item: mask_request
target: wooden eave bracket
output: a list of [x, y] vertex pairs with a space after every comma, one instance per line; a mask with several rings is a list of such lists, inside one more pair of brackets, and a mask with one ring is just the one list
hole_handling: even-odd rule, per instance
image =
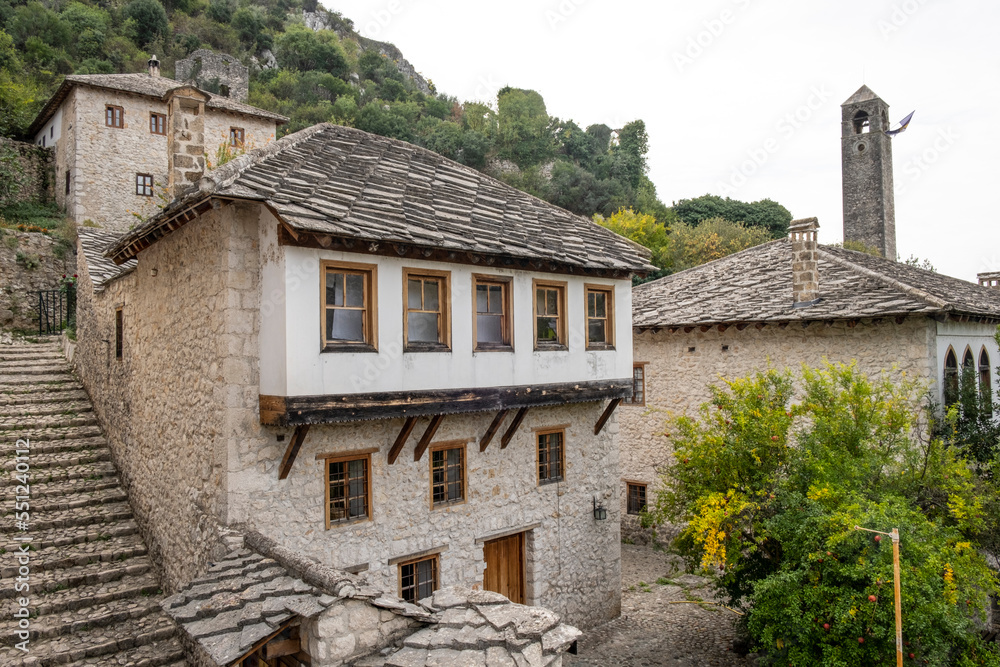
[[292, 437], [287, 447], [279, 468], [279, 480], [286, 479], [300, 450], [306, 436], [310, 428], [310, 424], [303, 424], [295, 427]]
[[511, 441], [522, 422], [529, 409], [528, 407], [521, 407], [518, 411], [508, 428], [501, 439], [501, 449], [505, 449]]
[[388, 464], [391, 465], [395, 462], [402, 450], [406, 442], [413, 430], [417, 419], [416, 417], [407, 417], [388, 455]]
[[615, 410], [622, 401], [624, 399], [616, 398], [611, 400], [606, 408], [596, 423], [594, 429], [594, 434], [597, 435], [601, 432]]
[[418, 442], [414, 451], [414, 461], [419, 462], [439, 427], [441, 422], [445, 416], [440, 414], [432, 417], [430, 423], [422, 436]]
[[480, 452], [484, 452], [486, 450], [499, 429], [504, 419], [510, 410], [506, 409], [502, 409], [497, 413], [480, 442]]

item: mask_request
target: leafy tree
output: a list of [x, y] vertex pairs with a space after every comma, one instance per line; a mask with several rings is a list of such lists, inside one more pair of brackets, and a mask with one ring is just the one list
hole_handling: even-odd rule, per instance
[[609, 179], [599, 180], [593, 173], [568, 161], [560, 160], [554, 163], [546, 196], [548, 201], [580, 215], [588, 216], [594, 213], [609, 214], [622, 205], [624, 198], [621, 182]]
[[707, 194], [693, 199], [682, 199], [674, 204], [673, 209], [680, 220], [692, 226], [706, 219], [722, 218], [731, 222], [740, 222], [753, 226], [766, 228], [773, 238], [780, 238], [787, 235], [792, 216], [789, 211], [779, 204], [769, 199], [751, 203]]
[[852, 365], [828, 364], [818, 369], [803, 368], [794, 385], [790, 374], [769, 370], [711, 387], [712, 401], [701, 406], [698, 416], [670, 420], [666, 430], [674, 448], [674, 460], [665, 467], [663, 486], [646, 521], [687, 521], [678, 544], [692, 565], [714, 573], [730, 604], [745, 611], [745, 632], [773, 665], [848, 667], [893, 664], [895, 653], [891, 546], [853, 528], [858, 525], [884, 531], [899, 527], [901, 535], [903, 636], [915, 660], [932, 665], [1000, 665], [996, 647], [984, 644], [978, 633], [990, 594], [998, 591], [996, 578], [974, 542], [986, 498], [966, 463], [939, 439], [921, 436], [920, 387], [911, 381], [887, 377], [868, 379]]
[[[232, 17], [231, 26], [235, 29], [239, 36], [240, 42], [245, 46], [252, 48], [255, 44], [259, 44], [259, 39], [265, 28], [265, 19], [262, 13], [258, 7], [241, 7], [235, 11]], [[268, 46], [260, 46], [260, 48], [268, 48]]]
[[506, 87], [498, 93], [498, 152], [501, 157], [509, 159], [522, 168], [541, 164], [554, 157], [555, 143], [550, 131], [550, 120], [541, 95], [534, 91]]
[[598, 214], [594, 214], [594, 222], [649, 249], [652, 254], [651, 263], [661, 269], [668, 269], [670, 258], [669, 253], [670, 239], [667, 229], [653, 215], [638, 213], [631, 209], [622, 208], [612, 215], [606, 218]]
[[691, 225], [678, 221], [673, 223], [670, 228], [670, 242], [667, 264], [673, 271], [679, 271], [712, 261], [771, 240], [769, 235], [765, 229], [732, 222], [721, 218], [702, 220], [698, 225]]
[[921, 259], [911, 254], [911, 256], [902, 262], [906, 265], [932, 272], [936, 272], [936, 269], [928, 259]]
[[131, 0], [124, 10], [124, 17], [135, 20], [136, 30], [136, 37], [139, 45], [148, 45], [156, 39], [166, 35], [168, 27], [166, 12], [162, 4], [157, 0]]
[[31, 2], [16, 9], [9, 25], [9, 33], [19, 47], [25, 48], [29, 39], [33, 37], [45, 44], [52, 47], [63, 47], [68, 45], [72, 39], [73, 33], [71, 26], [56, 13], [48, 9], [38, 2]]
[[232, 0], [210, 0], [206, 14], [213, 20], [222, 24], [228, 24], [232, 21], [235, 9], [235, 2]]
[[405, 117], [393, 112], [389, 109], [384, 109], [382, 105], [377, 102], [367, 104], [363, 107], [357, 117], [355, 126], [359, 129], [383, 136], [409, 141], [412, 137], [412, 130], [410, 124]]
[[335, 34], [328, 31], [317, 33], [303, 27], [294, 26], [276, 39], [277, 57], [283, 67], [300, 71], [315, 70], [324, 71], [339, 77], [347, 76], [349, 69], [345, 54]]
[[619, 133], [619, 144], [612, 150], [613, 160], [613, 173], [621, 180], [633, 188], [639, 187], [641, 178], [646, 175], [647, 168], [646, 155], [648, 151], [648, 137], [643, 120], [636, 120], [625, 125]]

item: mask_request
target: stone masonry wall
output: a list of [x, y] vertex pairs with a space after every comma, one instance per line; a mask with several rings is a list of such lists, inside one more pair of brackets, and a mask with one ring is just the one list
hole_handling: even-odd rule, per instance
[[[64, 128], [57, 148], [56, 167], [57, 181], [68, 168], [71, 173], [71, 191], [67, 212], [79, 224], [88, 218], [103, 228], [124, 232], [155, 213], [167, 203], [166, 192], [168, 173], [167, 136], [150, 133], [150, 112], [167, 114], [167, 104], [154, 98], [114, 91], [77, 86], [70, 97], [74, 113], [64, 113]], [[205, 149], [213, 165], [218, 146], [229, 141], [229, 127], [242, 127], [259, 147], [274, 138], [274, 122], [207, 108], [205, 119]], [[105, 108], [108, 104], [121, 106], [125, 110], [123, 129], [105, 126]], [[136, 173], [151, 174], [154, 179], [154, 196], [136, 195]], [[71, 139], [76, 136], [76, 152], [70, 156]]]
[[[771, 364], [776, 368], [796, 371], [804, 364], [815, 367], [827, 361], [847, 363], [856, 359], [860, 369], [873, 377], [895, 366], [911, 378], [934, 379], [934, 322], [922, 317], [911, 317], [899, 325], [888, 320], [876, 325], [867, 320], [850, 329], [845, 323], [800, 325], [792, 324], [783, 329], [772, 325], [760, 330], [750, 327], [738, 332], [734, 326], [721, 333], [715, 328], [708, 331], [639, 333], [633, 338], [635, 363], [646, 362], [646, 407], [623, 405], [618, 411], [621, 427], [621, 479], [648, 484], [647, 499], [651, 504], [660, 482], [656, 468], [670, 459], [671, 449], [662, 432], [668, 415], [695, 414], [700, 404], [710, 399], [709, 384], [718, 384], [720, 379], [746, 376]], [[626, 485], [622, 482], [620, 493], [623, 538], [640, 542], [648, 541], [649, 533], [638, 526], [638, 517], [625, 513]], [[669, 527], [661, 527], [657, 536], [662, 542], [674, 534]]]
[[[200, 88], [214, 94], [218, 94], [240, 102], [245, 102], [248, 95], [249, 76], [247, 68], [234, 57], [225, 53], [216, 53], [207, 49], [197, 49], [186, 58], [175, 62], [175, 73], [177, 80], [181, 82], [191, 80]], [[224, 93], [222, 85], [228, 90], [228, 94]]]
[[53, 185], [52, 172], [53, 154], [51, 150], [30, 144], [16, 141], [0, 136], [0, 177], [8, 181], [0, 190], [0, 207], [22, 202], [34, 201], [41, 202], [51, 201], [53, 197]]
[[62, 275], [71, 275], [76, 272], [75, 260], [72, 252], [60, 246], [58, 240], [48, 235], [35, 232], [25, 232], [3, 229], [0, 233], [0, 328], [38, 331], [38, 291], [58, 289]]

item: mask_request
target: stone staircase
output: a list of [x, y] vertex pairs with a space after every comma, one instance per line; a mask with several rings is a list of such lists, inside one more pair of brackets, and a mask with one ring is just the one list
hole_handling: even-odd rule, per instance
[[[55, 343], [0, 345], [0, 460], [4, 472], [0, 493], [0, 663], [6, 667], [62, 665], [124, 665], [138, 667], [183, 667], [186, 663], [175, 623], [160, 610], [161, 587], [119, 481], [107, 446], [87, 395]], [[15, 525], [15, 497], [18, 483], [14, 448], [18, 439], [30, 439], [30, 520], [27, 532]], [[31, 537], [29, 593], [17, 592], [19, 537]], [[30, 604], [28, 653], [14, 647], [19, 641], [18, 598], [28, 596]]]

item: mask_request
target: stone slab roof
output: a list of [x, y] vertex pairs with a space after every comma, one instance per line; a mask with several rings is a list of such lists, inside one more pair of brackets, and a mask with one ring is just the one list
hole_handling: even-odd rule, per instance
[[421, 147], [349, 128], [323, 123], [283, 138], [240, 157], [205, 175], [197, 189], [170, 204], [165, 210], [118, 242], [109, 254], [118, 262], [129, 258], [182, 223], [177, 216], [209, 197], [255, 200], [265, 203], [296, 233], [305, 232], [366, 241], [486, 255], [604, 271], [643, 272], [653, 269], [648, 263], [649, 251], [585, 218], [566, 211]]
[[[28, 134], [33, 137], [51, 117], [73, 86], [85, 86], [141, 95], [162, 99], [169, 91], [185, 84], [170, 78], [151, 75], [147, 73], [132, 73], [130, 74], [110, 74], [70, 75], [65, 77], [64, 81], [36, 118], [28, 130]], [[202, 91], [209, 96], [208, 108], [273, 120], [279, 125], [289, 122], [287, 117], [227, 98]]]
[[855, 104], [876, 99], [881, 99], [867, 85], [863, 85], [841, 105], [844, 106]]
[[636, 287], [633, 291], [633, 326], [641, 328], [751, 322], [784, 322], [873, 318], [914, 314], [937, 315], [952, 313], [1000, 320], [1000, 292], [958, 279], [842, 248], [820, 246], [818, 253], [820, 303], [806, 308], [793, 309], [791, 243], [782, 238]]
[[119, 266], [104, 256], [104, 253], [121, 235], [96, 228], [78, 227], [77, 231], [80, 244], [80, 249], [87, 263], [88, 273], [93, 284], [95, 292], [102, 292], [107, 284], [111, 281], [134, 270], [138, 262], [134, 259], [130, 260]]

